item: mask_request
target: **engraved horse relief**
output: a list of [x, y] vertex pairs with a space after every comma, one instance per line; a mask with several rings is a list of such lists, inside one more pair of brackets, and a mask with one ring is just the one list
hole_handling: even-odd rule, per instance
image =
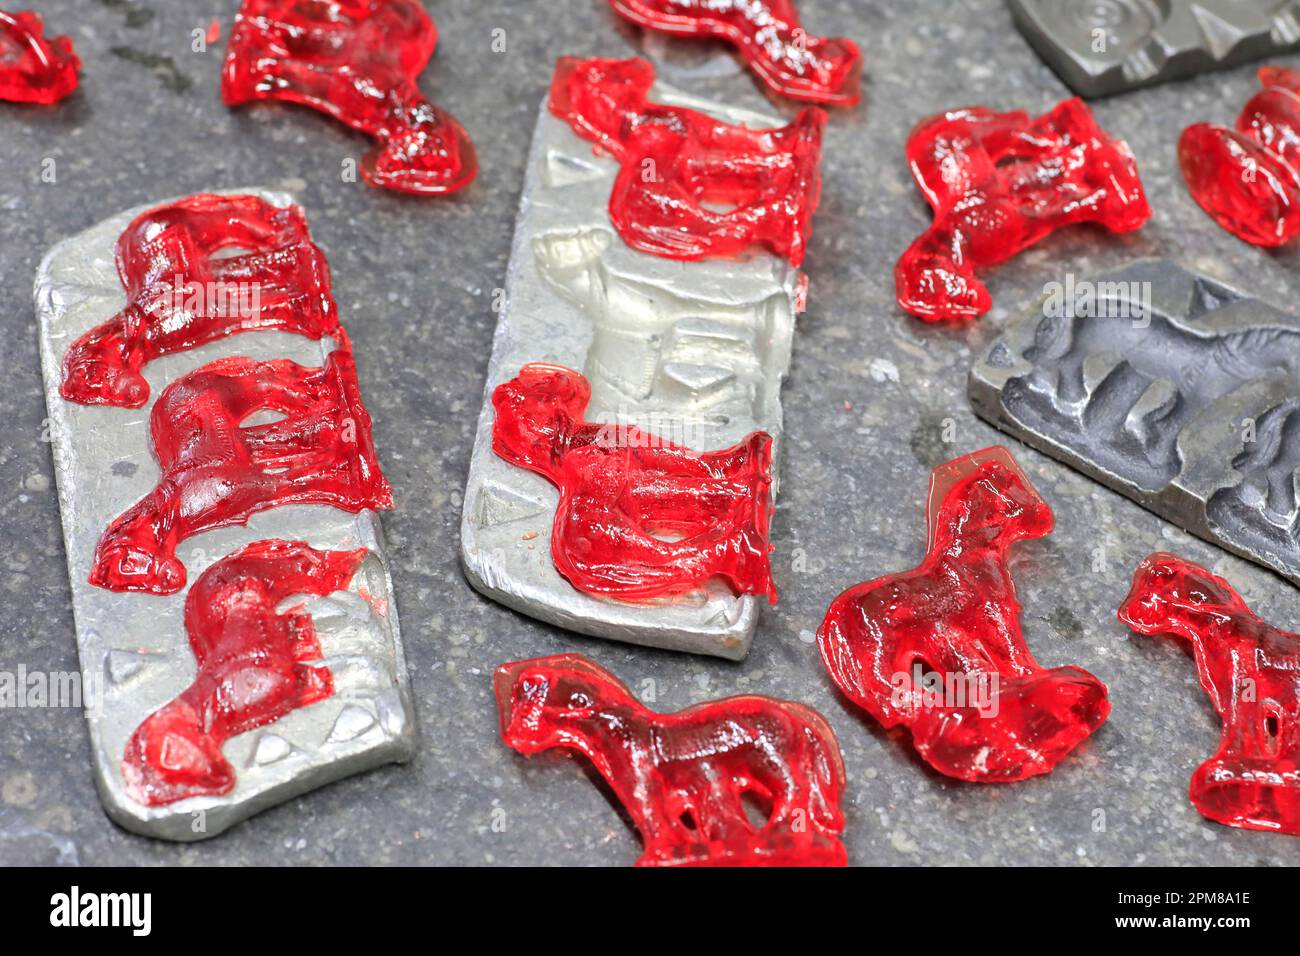
[[[543, 234], [533, 242], [538, 271], [561, 294], [584, 310], [592, 322], [592, 342], [583, 371], [592, 385], [594, 410], [632, 416], [636, 424], [655, 429], [655, 418], [669, 416], [684, 429], [765, 420], [765, 409], [776, 401], [780, 378], [776, 370], [785, 366], [779, 343], [787, 342], [794, 317], [789, 295], [778, 290], [754, 300], [711, 301], [675, 293], [670, 285], [623, 274], [611, 261], [616, 255], [614, 234], [604, 227]], [[689, 446], [691, 435], [672, 435]]]
[[[1001, 401], [1006, 412], [1025, 426], [1045, 434], [1145, 492], [1158, 491], [1179, 475], [1183, 465], [1177, 440], [1190, 423], [1213, 411], [1219, 402], [1247, 384], [1264, 379], [1300, 382], [1300, 330], [1274, 325], [1218, 330], [1206, 327], [1205, 317], [1213, 313], [1220, 326], [1229, 325], [1233, 310], [1253, 308], [1256, 304], [1221, 286], [1198, 279], [1191, 310], [1181, 317], [1154, 312], [1146, 316], [1123, 296], [1105, 297], [1100, 294], [1089, 313], [1055, 312], [1041, 316], [1024, 356], [1034, 370], [1008, 381]], [[1266, 466], [1259, 451], [1240, 458], [1241, 466], [1253, 471]]]

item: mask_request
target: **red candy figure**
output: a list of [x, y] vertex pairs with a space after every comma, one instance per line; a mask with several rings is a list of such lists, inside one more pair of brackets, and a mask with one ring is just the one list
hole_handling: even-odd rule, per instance
[[176, 698], [150, 715], [137, 729], [126, 746], [121, 766], [128, 794], [139, 803], [156, 806], [195, 796], [215, 796], [229, 793], [235, 785], [236, 771], [220, 752], [226, 741], [333, 695], [333, 681], [328, 668], [314, 664], [324, 656], [310, 616], [298, 606], [281, 613], [276, 607], [288, 597], [306, 594], [324, 596], [347, 587], [367, 550], [319, 552], [303, 542], [258, 541], [217, 562], [200, 576], [185, 599], [185, 625], [199, 670], [192, 685]]
[[[609, 217], [621, 237], [633, 248], [666, 258], [684, 260], [738, 255], [756, 244], [788, 258], [796, 266], [802, 263], [820, 193], [819, 160], [825, 111], [807, 107], [787, 127], [759, 130], [731, 125], [689, 108], [651, 103], [646, 99], [654, 80], [654, 69], [645, 60], [574, 59], [560, 58], [551, 89], [549, 109], [622, 165], [610, 196]], [[732, 206], [723, 213], [705, 204]]]
[[[141, 370], [150, 360], [248, 330], [279, 329], [318, 339], [327, 335], [345, 344], [330, 288], [330, 272], [324, 254], [310, 239], [301, 207], [279, 208], [251, 195], [219, 196], [200, 193], [147, 212], [135, 219], [116, 242], [117, 269], [127, 293], [127, 308], [73, 342], [65, 357], [60, 391], [64, 398], [78, 403], [141, 407], [150, 392]], [[238, 254], [217, 259], [217, 253], [238, 249]]]
[[793, 99], [843, 106], [854, 106], [859, 100], [860, 53], [856, 43], [846, 38], [826, 38], [811, 36], [802, 29], [793, 0], [609, 0], [616, 11], [639, 26], [669, 34], [718, 38], [731, 42], [761, 81], [773, 92]]
[[1105, 134], [1082, 99], [1072, 98], [1035, 120], [1022, 111], [999, 113], [978, 106], [952, 111], [921, 121], [908, 138], [907, 155], [913, 176], [934, 211], [933, 225], [910, 246], [896, 265], [896, 294], [900, 308], [926, 321], [966, 320], [987, 312], [992, 303], [987, 289], [975, 276], [976, 269], [1006, 260], [1064, 226], [1085, 222], [1097, 223], [1118, 234], [1138, 229], [1151, 217], [1134, 158], [1126, 144]]
[[1300, 233], [1300, 164], [1296, 164], [1300, 141], [1300, 73], [1283, 68], [1265, 66], [1257, 73], [1263, 88], [1246, 105], [1233, 128], [1200, 122], [1186, 128], [1179, 141], [1178, 159], [1193, 198], [1221, 227], [1249, 243], [1269, 247], [1281, 246]]
[[[558, 747], [577, 751], [589, 758], [624, 806], [641, 835], [645, 851], [636, 865], [845, 866], [846, 853], [838, 838], [844, 824], [840, 803], [846, 780], [837, 740], [823, 716], [803, 705], [759, 696], [742, 696], [700, 704], [670, 715], [649, 711], [609, 672], [577, 654], [503, 664], [494, 676], [504, 742], [527, 756]], [[762, 807], [768, 818], [758, 826], [746, 814], [745, 797]]]
[[0, 10], [0, 100], [50, 105], [63, 99], [74, 91], [78, 83], [77, 72], [81, 64], [67, 36], [45, 38], [43, 22], [39, 14], [32, 12], [8, 13]]
[[930, 487], [927, 556], [916, 568], [851, 587], [833, 601], [817, 635], [823, 661], [838, 688], [886, 727], [907, 726], [918, 754], [931, 766], [949, 776], [975, 782], [1009, 782], [1048, 772], [1105, 720], [1110, 710], [1106, 686], [1078, 666], [1042, 668], [1029, 652], [1021, 632], [1020, 609], [1006, 554], [1015, 541], [1046, 536], [1053, 527], [1053, 514], [1005, 448], [994, 447], [952, 461], [934, 470]]
[[1232, 826], [1300, 835], [1300, 635], [1273, 627], [1256, 616], [1227, 582], [1196, 565], [1171, 554], [1155, 553], [1146, 558], [1136, 571], [1130, 593], [1118, 610], [1119, 619], [1142, 635], [1169, 634], [1189, 640], [1193, 648], [1200, 683], [1224, 723], [1217, 753], [1196, 770], [1190, 784], [1190, 799], [1204, 817]]
[[[171, 594], [181, 589], [187, 576], [174, 551], [181, 540], [214, 528], [243, 523], [254, 513], [287, 504], [326, 504], [352, 512], [392, 507], [392, 491], [379, 469], [372, 442], [369, 417], [361, 403], [351, 353], [341, 350], [332, 353], [322, 368], [307, 368], [285, 359], [258, 362], [242, 357], [219, 359], [175, 380], [161, 394], [151, 411], [152, 446], [163, 473], [155, 490], [111, 523], [98, 542], [89, 583], [110, 590]], [[269, 424], [241, 425], [263, 409], [285, 416]]]
[[766, 594], [774, 604], [777, 596], [770, 574], [768, 529], [771, 513], [771, 437], [757, 431], [729, 449], [699, 453], [630, 427], [587, 422], [583, 417], [591, 396], [589, 382], [577, 372], [558, 366], [532, 363], [494, 391], [493, 450], [506, 461], [544, 476], [561, 491], [551, 538], [552, 557], [559, 572], [580, 591], [632, 600], [675, 594], [703, 587], [714, 575], [725, 579], [738, 594]]
[[232, 32], [223, 72], [222, 97], [230, 107], [254, 100], [280, 100], [308, 105], [378, 140], [378, 145], [360, 161], [362, 177], [372, 185], [415, 194], [447, 194], [467, 186], [478, 171], [474, 149], [465, 131], [454, 118], [431, 104], [419, 91], [416, 80], [434, 51], [437, 39], [436, 27], [417, 0], [244, 0]]

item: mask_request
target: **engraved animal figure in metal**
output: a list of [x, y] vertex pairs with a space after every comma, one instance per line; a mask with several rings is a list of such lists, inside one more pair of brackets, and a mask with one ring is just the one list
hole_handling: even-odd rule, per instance
[[[533, 241], [537, 270], [564, 296], [579, 305], [592, 320], [592, 339], [583, 371], [591, 384], [593, 406], [623, 415], [634, 409], [639, 422], [669, 418], [684, 431], [731, 420], [761, 420], [774, 395], [789, 354], [777, 344], [787, 342], [793, 318], [789, 297], [781, 290], [759, 300], [742, 300], [733, 292], [708, 301], [703, 296], [685, 297], [669, 283], [628, 275], [612, 232], [602, 227], [582, 231], [546, 233]], [[611, 258], [619, 258], [621, 265], [611, 266]]]
[[140, 369], [151, 360], [243, 331], [277, 329], [317, 339], [328, 335], [341, 345], [347, 344], [331, 293], [330, 271], [324, 254], [310, 239], [303, 210], [295, 205], [280, 208], [256, 196], [197, 194], [143, 213], [123, 232], [116, 245], [116, 266], [129, 302], [123, 311], [85, 333], [70, 346], [63, 362], [62, 397], [79, 403], [142, 407], [150, 391]]
[[[1300, 478], [1300, 398], [1289, 398], [1267, 410], [1256, 418], [1253, 441], [1243, 442], [1243, 451], [1232, 460], [1232, 467], [1242, 476], [1239, 484], [1218, 489], [1207, 502], [1206, 511], [1212, 527], [1229, 529], [1252, 548], [1295, 566], [1300, 563], [1300, 507], [1298, 485]], [[1300, 378], [1291, 381], [1296, 392], [1300, 394]]]
[[1300, 7], [1292, 0], [1050, 0], [1008, 0], [1016, 22], [1036, 50], [1078, 94], [1091, 97], [1125, 91], [1259, 58], [1300, 45]]
[[[906, 726], [918, 754], [936, 770], [955, 778], [976, 782], [1009, 782], [1048, 772], [1105, 721], [1110, 709], [1105, 684], [1079, 666], [1042, 667], [1029, 651], [1020, 626], [1021, 609], [1008, 562], [1009, 549], [1018, 541], [1046, 536], [1053, 527], [1053, 514], [1006, 449], [994, 446], [936, 468], [931, 480], [927, 555], [917, 567], [851, 587], [832, 602], [817, 635], [822, 659], [837, 688], [885, 727]], [[977, 684], [988, 690], [989, 706], [980, 708], [969, 699], [927, 699], [913, 676], [918, 670], [967, 687]]]
[[623, 428], [584, 420], [591, 393], [587, 381], [578, 373], [563, 367], [532, 363], [494, 391], [493, 450], [506, 461], [544, 476], [561, 491], [550, 542], [555, 567], [576, 589], [632, 601], [701, 589], [714, 576], [724, 579], [737, 594], [766, 594], [774, 604], [777, 596], [770, 573], [768, 527], [771, 515], [771, 437], [756, 431], [732, 448], [699, 453], [633, 427]]
[[[245, 523], [253, 513], [286, 504], [327, 504], [352, 512], [392, 507], [392, 491], [379, 469], [371, 436], [369, 417], [361, 403], [351, 352], [333, 351], [322, 368], [308, 368], [284, 359], [257, 362], [240, 357], [217, 360], [173, 381], [157, 399], [150, 416], [152, 445], [163, 474], [155, 490], [111, 523], [98, 542], [89, 583], [109, 589], [169, 594], [180, 590], [186, 579], [185, 568], [174, 552], [181, 540], [212, 528]], [[258, 424], [243, 424], [260, 412], [280, 413], [280, 420]]]
[[1143, 635], [1168, 634], [1191, 642], [1201, 687], [1222, 719], [1222, 732], [1216, 753], [1196, 770], [1190, 782], [1190, 798], [1199, 811], [1208, 818], [1231, 826], [1300, 835], [1300, 635], [1280, 630], [1260, 619], [1225, 580], [1172, 554], [1156, 553], [1144, 560], [1135, 573], [1131, 591], [1119, 609], [1120, 620]]
[[[1032, 373], [1009, 380], [1002, 396], [1005, 408], [1029, 426], [1084, 441], [1099, 463], [1115, 474], [1145, 490], [1158, 490], [1174, 478], [1182, 467], [1177, 440], [1185, 427], [1226, 395], [1265, 376], [1300, 381], [1300, 331], [1270, 326], [1218, 332], [1157, 314], [1136, 318], [1122, 298], [1100, 298], [1085, 315], [1068, 310], [1041, 316], [1034, 334], [1034, 343], [1023, 356], [1034, 365]], [[1220, 288], [1219, 308], [1232, 308], [1232, 292]]]
[[222, 746], [232, 737], [273, 722], [292, 711], [326, 699], [334, 693], [330, 670], [315, 663], [324, 656], [311, 617], [299, 607], [280, 612], [278, 606], [293, 595], [326, 595], [347, 587], [367, 550], [317, 551], [303, 542], [257, 541], [218, 561], [199, 577], [185, 599], [185, 627], [199, 669], [194, 681], [181, 695], [149, 716], [129, 739], [121, 765], [127, 791], [139, 803], [156, 806], [195, 796], [227, 794], [235, 787], [236, 771], [222, 753]]
[[[840, 804], [846, 780], [838, 744], [826, 720], [805, 705], [756, 696], [744, 696], [703, 703], [671, 715], [647, 710], [617, 678], [591, 661], [574, 654], [505, 664], [494, 675], [504, 741], [528, 757], [555, 747], [577, 751], [590, 759], [632, 818], [645, 846], [637, 865], [845, 865], [846, 853], [838, 837], [845, 824]], [[752, 822], [745, 802], [756, 802], [767, 816], [763, 823]]]

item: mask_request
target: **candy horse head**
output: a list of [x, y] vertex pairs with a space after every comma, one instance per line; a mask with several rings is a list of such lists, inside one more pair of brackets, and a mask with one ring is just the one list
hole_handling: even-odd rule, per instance
[[1160, 552], [1148, 556], [1136, 570], [1129, 594], [1118, 610], [1119, 619], [1140, 634], [1175, 633], [1193, 640], [1198, 639], [1207, 624], [1245, 609], [1239, 597], [1227, 582], [1196, 565], [1169, 553]]
[[504, 664], [494, 674], [495, 691], [499, 703], [502, 733], [508, 744], [528, 756], [556, 746], [571, 745], [586, 735], [579, 725], [594, 718], [602, 706], [609, 704], [610, 687], [622, 686], [607, 671], [577, 655], [558, 655], [550, 657]]
[[945, 530], [941, 525], [946, 525], [948, 534], [969, 541], [981, 536], [989, 543], [996, 541], [1004, 545], [1016, 540], [1043, 537], [1052, 531], [1054, 519], [1050, 508], [1005, 448], [995, 446], [950, 462], [935, 471], [931, 483], [930, 506], [931, 541]]
[[540, 363], [531, 363], [524, 366], [515, 378], [497, 387], [491, 397], [496, 414], [493, 432], [493, 450], [509, 462], [548, 475], [555, 475], [559, 461], [567, 450], [576, 425], [581, 422], [590, 398], [590, 385], [582, 375], [565, 367]]

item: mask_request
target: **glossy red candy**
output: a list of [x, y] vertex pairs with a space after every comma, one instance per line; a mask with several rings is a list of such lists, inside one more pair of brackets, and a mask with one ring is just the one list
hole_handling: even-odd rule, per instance
[[580, 591], [631, 600], [681, 593], [701, 588], [714, 576], [724, 579], [737, 594], [766, 594], [774, 604], [776, 595], [770, 572], [768, 528], [771, 515], [771, 437], [763, 432], [752, 433], [737, 445], [719, 451], [696, 452], [630, 426], [588, 422], [583, 417], [590, 399], [590, 384], [581, 374], [562, 367], [537, 363], [525, 365], [516, 378], [497, 387], [492, 399], [496, 413], [492, 449], [506, 461], [544, 476], [561, 491], [551, 538], [551, 553], [557, 570]]
[[[152, 445], [163, 473], [155, 490], [112, 522], [98, 542], [89, 583], [111, 590], [171, 594], [185, 585], [186, 570], [174, 551], [181, 540], [214, 528], [245, 523], [252, 514], [287, 504], [324, 504], [351, 511], [392, 507], [391, 489], [378, 468], [372, 441], [370, 419], [361, 402], [350, 352], [333, 351], [322, 368], [307, 368], [285, 359], [258, 362], [242, 357], [219, 359], [175, 380], [161, 393], [150, 414]], [[243, 424], [261, 411], [284, 416], [270, 423]]]
[[74, 92], [78, 82], [77, 72], [81, 64], [67, 36], [45, 38], [42, 18], [35, 11], [10, 13], [0, 10], [0, 100], [25, 103], [54, 104]]
[[731, 42], [761, 81], [774, 93], [795, 99], [850, 107], [858, 102], [861, 61], [858, 47], [851, 39], [810, 36], [801, 26], [793, 0], [609, 0], [614, 9], [624, 17], [645, 28], [676, 35], [719, 38]]
[[1146, 558], [1136, 571], [1130, 592], [1118, 611], [1120, 621], [1142, 634], [1168, 634], [1189, 641], [1193, 649], [1200, 683], [1224, 723], [1217, 753], [1196, 770], [1190, 784], [1190, 799], [1204, 817], [1232, 826], [1300, 835], [1300, 634], [1283, 631], [1259, 619], [1225, 580], [1173, 554], [1155, 553]]
[[378, 140], [377, 146], [360, 160], [362, 177], [372, 185], [415, 194], [447, 194], [467, 186], [477, 173], [477, 159], [467, 133], [454, 118], [431, 104], [419, 91], [416, 79], [432, 55], [438, 38], [435, 26], [417, 0], [244, 0], [232, 31], [222, 77], [222, 97], [230, 107], [256, 100], [279, 100], [308, 105]]
[[774, 129], [751, 129], [726, 123], [689, 108], [652, 103], [647, 98], [654, 80], [653, 66], [641, 59], [614, 60], [561, 58], [554, 75], [549, 104], [551, 112], [569, 122], [575, 131], [620, 162], [621, 169], [612, 189], [609, 208], [612, 223], [625, 242], [639, 250], [675, 260], [736, 256], [755, 246], [764, 247], [798, 265], [803, 260], [820, 191], [819, 160], [825, 112], [816, 108], [802, 109], [790, 125]]
[[329, 268], [323, 253], [309, 238], [304, 214], [299, 206], [276, 207], [253, 195], [222, 196], [198, 194], [147, 212], [133, 221], [116, 243], [117, 268], [127, 295], [127, 308], [73, 342], [64, 358], [61, 395], [78, 403], [141, 407], [150, 390], [140, 370], [151, 360], [240, 332], [261, 329], [278, 329], [318, 339], [325, 335], [346, 343], [331, 293]]
[[1187, 127], [1179, 140], [1178, 155], [1183, 174], [1193, 198], [1221, 227], [1249, 243], [1269, 247], [1282, 245], [1300, 233], [1300, 94], [1300, 74], [1280, 67], [1262, 67], [1258, 75], [1263, 88], [1246, 105], [1233, 128], [1203, 122]]
[[194, 682], [179, 696], [150, 715], [129, 738], [121, 765], [128, 795], [141, 804], [156, 806], [195, 796], [214, 796], [229, 793], [236, 783], [236, 771], [220, 752], [226, 741], [333, 695], [333, 680], [327, 667], [317, 665], [323, 654], [311, 617], [299, 605], [280, 613], [278, 606], [293, 595], [325, 595], [346, 588], [367, 550], [317, 551], [303, 542], [261, 540], [211, 565], [197, 580], [185, 600], [185, 625], [198, 668]]
[[934, 211], [934, 222], [903, 254], [896, 266], [896, 295], [900, 308], [926, 321], [966, 320], [987, 312], [992, 303], [987, 289], [975, 276], [976, 269], [1006, 260], [1060, 228], [1077, 223], [1097, 223], [1118, 234], [1138, 229], [1151, 217], [1134, 158], [1125, 142], [1107, 136], [1082, 100], [1073, 97], [1035, 120], [1022, 111], [998, 113], [979, 106], [955, 110], [921, 121], [910, 135], [906, 152], [913, 176]]
[[833, 601], [817, 635], [824, 664], [839, 689], [886, 727], [908, 727], [915, 749], [928, 764], [948, 776], [976, 782], [1009, 782], [1048, 772], [1105, 720], [1110, 710], [1106, 685], [1076, 665], [1044, 669], [1030, 654], [1021, 631], [1019, 605], [1006, 557], [1013, 542], [1046, 536], [1053, 527], [1053, 514], [1005, 448], [993, 447], [949, 462], [934, 471], [930, 486], [927, 557], [916, 568], [851, 587]]
[[[574, 654], [503, 664], [494, 677], [504, 742], [528, 757], [551, 748], [574, 750], [589, 758], [623, 805], [641, 835], [644, 848], [638, 866], [695, 865], [732, 866], [843, 866], [847, 856], [838, 837], [845, 823], [840, 805], [846, 780], [837, 740], [823, 717], [805, 705], [757, 696], [742, 696], [700, 704], [671, 715], [647, 710], [615, 676], [589, 660]], [[745, 802], [762, 809], [766, 822], [751, 822]]]

